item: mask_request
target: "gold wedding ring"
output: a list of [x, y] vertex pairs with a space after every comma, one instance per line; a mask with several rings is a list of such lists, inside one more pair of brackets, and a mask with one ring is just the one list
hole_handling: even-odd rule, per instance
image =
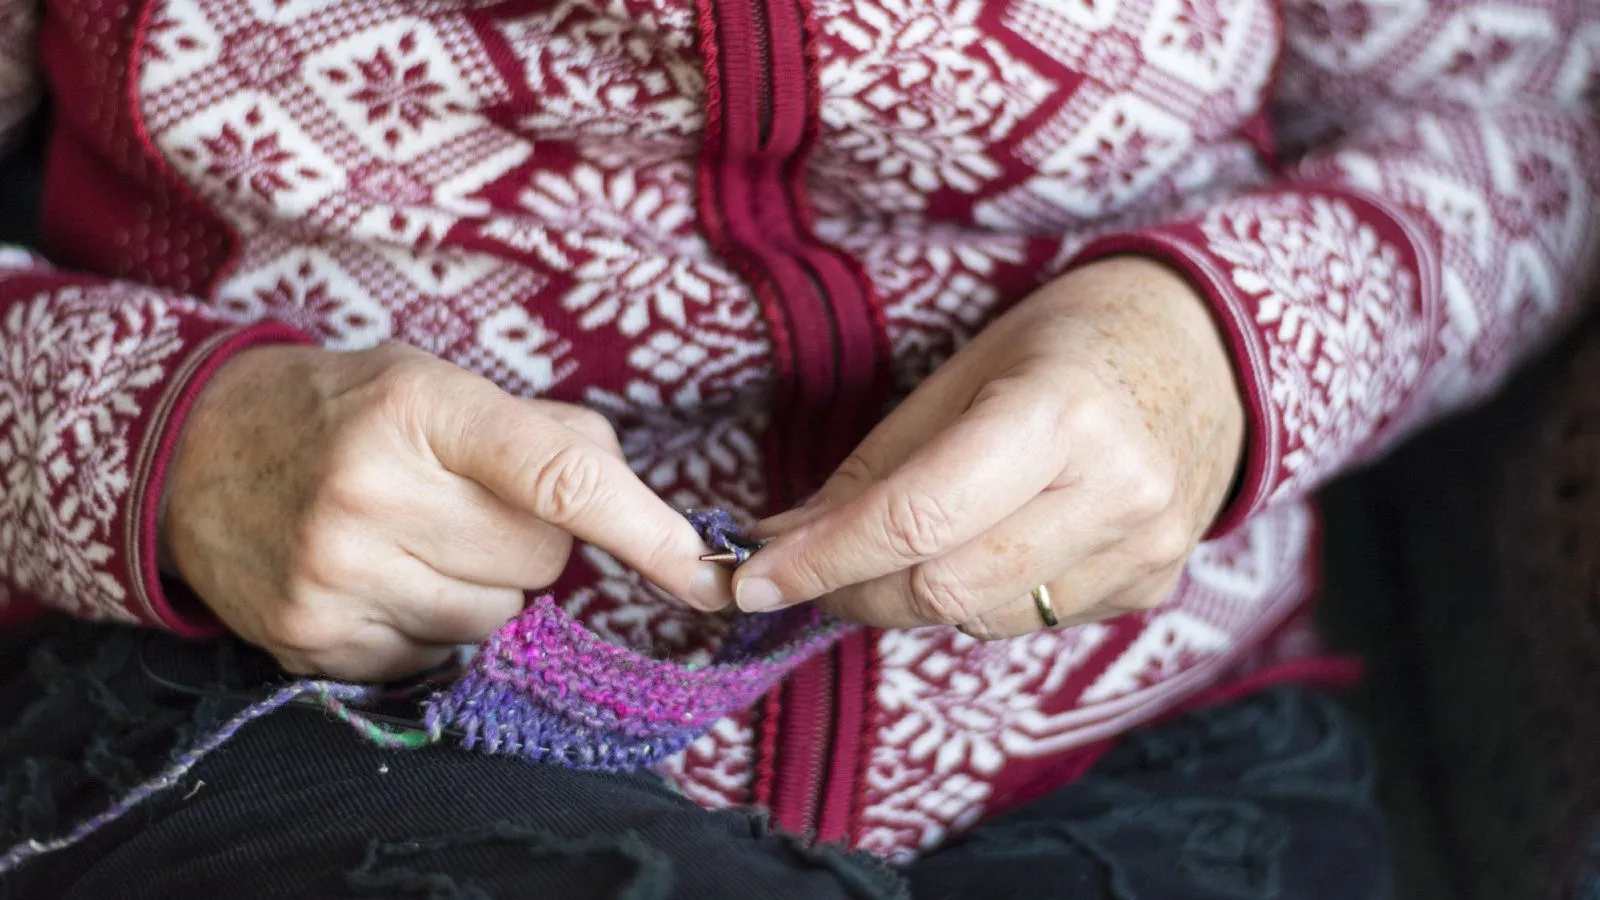
[[1050, 594], [1046, 585], [1042, 584], [1031, 590], [1031, 595], [1037, 610], [1046, 628], [1052, 628], [1057, 626], [1059, 621], [1052, 604]]

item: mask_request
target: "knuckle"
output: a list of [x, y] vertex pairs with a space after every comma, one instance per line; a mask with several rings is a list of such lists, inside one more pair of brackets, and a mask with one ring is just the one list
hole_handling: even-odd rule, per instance
[[1177, 489], [1176, 477], [1167, 469], [1163, 467], [1139, 466], [1135, 477], [1131, 478], [1122, 491], [1128, 511], [1134, 516], [1141, 519], [1157, 516], [1169, 509], [1176, 499]]
[[1039, 436], [1047, 442], [1053, 441], [1061, 425], [1062, 405], [1060, 398], [1050, 394], [1030, 393], [1017, 399], [1011, 416], [1026, 433]]
[[340, 591], [360, 584], [370, 574], [363, 570], [368, 555], [367, 548], [354, 530], [341, 524], [350, 520], [346, 516], [323, 513], [314, 513], [302, 520], [287, 548], [289, 599], [299, 601], [321, 591]]
[[922, 491], [898, 492], [890, 498], [884, 524], [890, 551], [906, 559], [917, 560], [931, 557], [949, 548], [954, 534], [954, 523], [948, 511], [936, 497]]
[[1062, 433], [1079, 437], [1104, 435], [1109, 429], [1112, 415], [1106, 401], [1094, 391], [1085, 391], [1060, 402], [1059, 407], [1055, 410]]
[[[439, 367], [430, 359], [403, 359], [383, 367], [352, 400], [352, 408], [344, 423], [342, 436], [350, 444], [377, 434], [417, 435], [428, 431], [428, 423], [436, 421], [442, 391], [449, 391], [452, 380], [440, 377]], [[452, 421], [464, 421], [473, 404], [452, 401], [449, 407], [457, 412]]]
[[[311, 494], [310, 509], [314, 511], [313, 522], [328, 516], [344, 514], [363, 515], [374, 513], [383, 506], [383, 499], [393, 491], [392, 479], [385, 476], [381, 467], [374, 465], [372, 458], [351, 446], [332, 451], [325, 460]], [[324, 527], [312, 527], [303, 537], [303, 543], [312, 544], [314, 538], [336, 530]], [[305, 550], [312, 551], [314, 547], [308, 546]]]
[[980, 631], [988, 633], [979, 613], [980, 598], [962, 578], [945, 565], [937, 563], [918, 565], [911, 570], [910, 581], [911, 614], [920, 622], [930, 625], [969, 626], [976, 623]]
[[436, 379], [425, 361], [414, 358], [409, 355], [393, 357], [371, 380], [371, 393], [380, 405], [391, 408], [397, 407], [407, 409], [419, 404]]
[[[326, 615], [318, 612], [318, 607], [308, 602], [291, 600], [262, 621], [262, 626], [266, 643], [277, 652], [308, 662], [337, 644], [337, 635]], [[307, 592], [300, 592], [303, 597]]]
[[567, 445], [557, 450], [540, 465], [535, 468], [530, 489], [534, 506], [541, 519], [558, 526], [570, 524], [601, 497], [604, 490], [604, 475], [601, 461], [579, 445]]
[[335, 589], [352, 575], [350, 562], [342, 552], [337, 543], [324, 537], [322, 529], [309, 527], [301, 532], [290, 551], [291, 593], [291, 597], [316, 589]]
[[412, 345], [397, 341], [390, 341], [361, 352], [383, 365], [391, 365], [428, 357], [427, 353], [419, 348]]
[[1169, 568], [1181, 563], [1189, 554], [1192, 542], [1190, 531], [1177, 516], [1162, 516], [1147, 530], [1143, 556], [1148, 567], [1153, 571]]

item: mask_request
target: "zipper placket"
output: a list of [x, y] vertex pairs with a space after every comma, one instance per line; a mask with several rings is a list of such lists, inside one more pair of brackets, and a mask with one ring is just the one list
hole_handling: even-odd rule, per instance
[[772, 805], [774, 816], [784, 828], [811, 839], [818, 837], [819, 821], [829, 779], [828, 756], [834, 740], [834, 655], [831, 650], [794, 674], [785, 689], [784, 713], [779, 724], [779, 758], [785, 765]]
[[[778, 763], [782, 766], [771, 802], [774, 818], [787, 830], [814, 840], [826, 778], [828, 749], [832, 741], [832, 651], [796, 672], [781, 689], [783, 700], [778, 722], [767, 725], [776, 729]], [[758, 114], [758, 141], [763, 154], [770, 150], [775, 102], [770, 0], [758, 0], [752, 4]], [[814, 275], [810, 280], [820, 294], [823, 288]], [[832, 340], [837, 371], [838, 338]]]
[[[815, 82], [807, 56], [804, 0], [698, 0], [710, 107], [700, 175], [701, 218], [708, 238], [749, 280], [769, 321], [785, 384], [766, 442], [775, 502], [797, 501], [876, 421], [886, 389], [887, 338], [878, 312], [854, 262], [816, 240], [805, 222], [803, 161], [816, 127]], [[769, 699], [758, 727], [756, 801], [771, 808], [776, 825], [792, 832], [824, 840], [847, 839], [864, 721], [868, 635], [857, 634], [799, 668]]]

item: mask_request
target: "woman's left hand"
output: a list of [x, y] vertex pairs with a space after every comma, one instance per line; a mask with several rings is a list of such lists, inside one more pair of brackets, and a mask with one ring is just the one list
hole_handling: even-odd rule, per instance
[[1229, 492], [1243, 449], [1244, 409], [1223, 339], [1203, 298], [1176, 272], [1148, 258], [1118, 256], [1065, 274], [998, 319], [919, 387], [872, 432], [806, 505], [762, 523], [760, 531], [775, 537], [734, 575], [738, 604], [752, 613], [820, 599], [825, 609], [843, 618], [879, 627], [953, 625], [981, 639], [1015, 636], [1045, 627], [1031, 590], [1045, 584], [1061, 626], [1079, 624], [1157, 605], [1170, 595], [1188, 558]]

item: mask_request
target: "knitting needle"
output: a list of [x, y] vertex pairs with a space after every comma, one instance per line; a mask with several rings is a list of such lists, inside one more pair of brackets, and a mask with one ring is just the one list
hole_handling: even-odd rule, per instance
[[728, 566], [737, 566], [740, 561], [740, 554], [730, 551], [724, 551], [703, 555], [698, 558], [702, 561], [711, 562]]

